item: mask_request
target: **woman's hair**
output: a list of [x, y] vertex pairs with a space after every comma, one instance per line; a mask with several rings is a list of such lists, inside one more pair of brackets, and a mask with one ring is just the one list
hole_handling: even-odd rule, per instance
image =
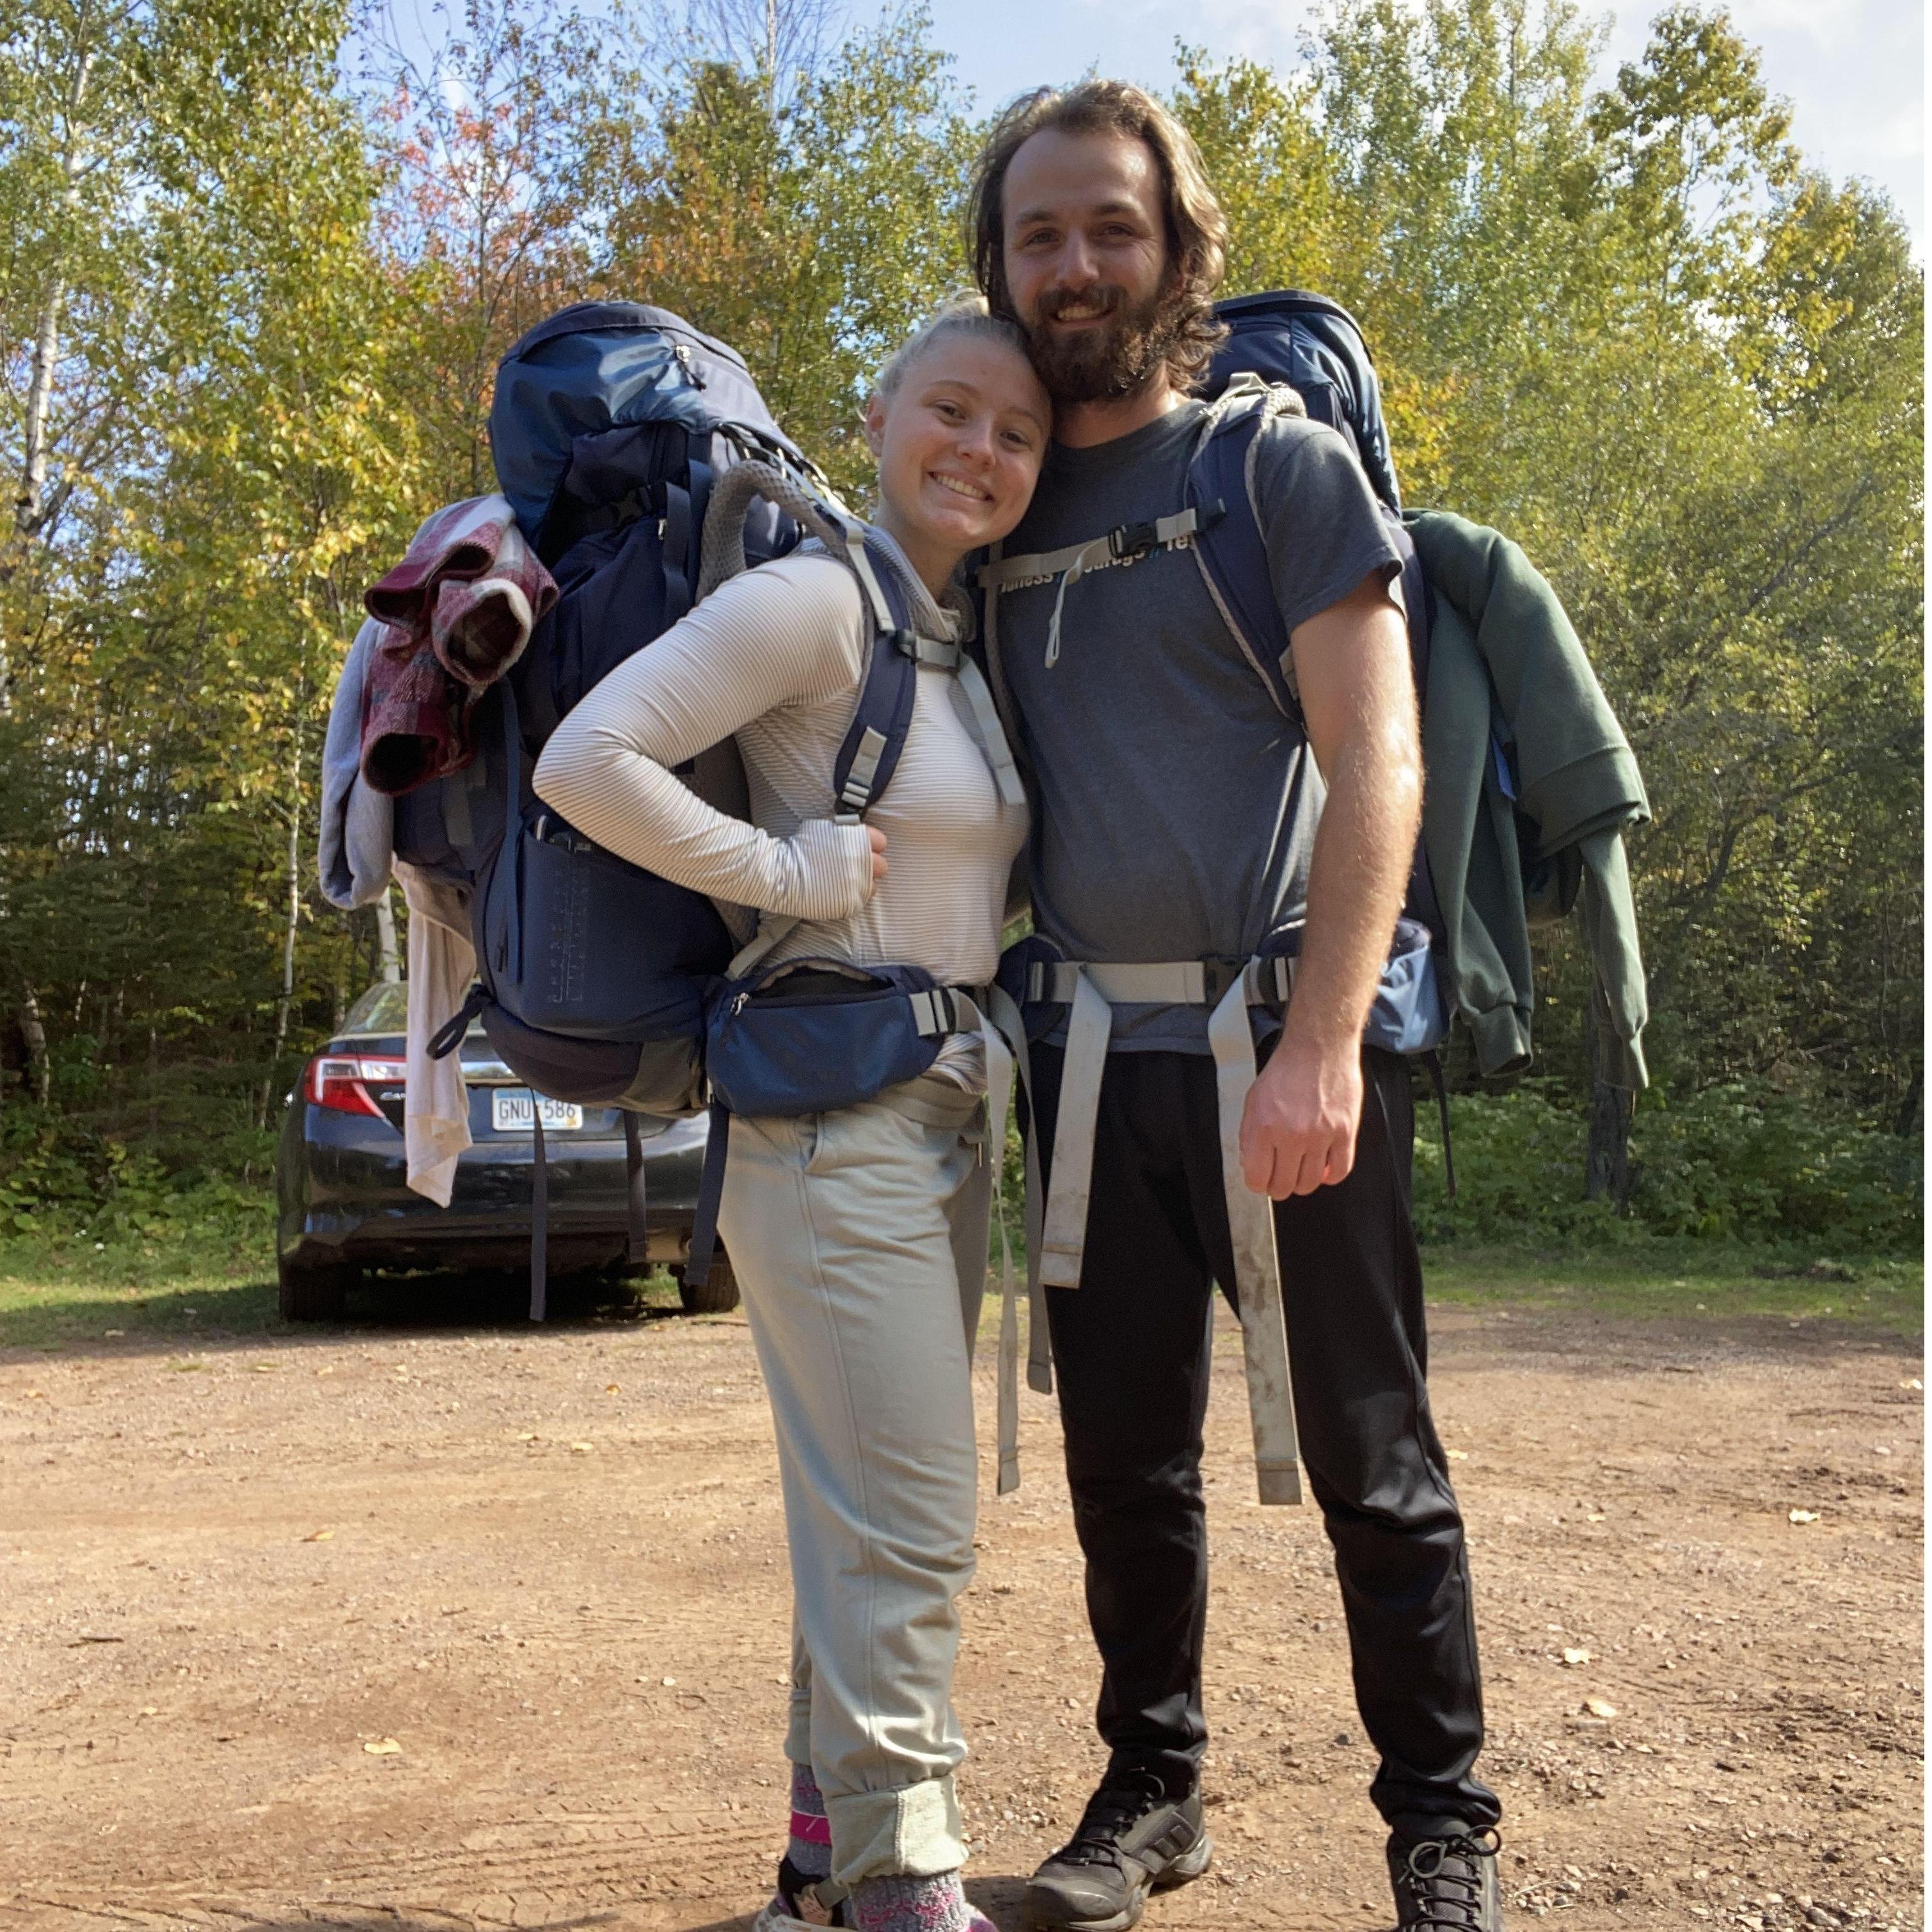
[[996, 340], [1012, 349], [1024, 360], [1028, 356], [1024, 334], [1014, 321], [992, 314], [986, 299], [977, 293], [954, 296], [940, 305], [891, 356], [880, 370], [873, 383], [873, 393], [879, 400], [890, 401], [912, 366], [944, 339], [957, 335]]
[[996, 315], [1014, 313], [1004, 268], [1004, 188], [1011, 162], [1024, 142], [1042, 130], [1120, 136], [1144, 141], [1154, 156], [1162, 184], [1166, 242], [1173, 284], [1162, 304], [1172, 336], [1167, 359], [1171, 381], [1183, 392], [1198, 386], [1226, 328], [1212, 316], [1212, 297], [1225, 272], [1227, 225], [1192, 138], [1172, 113], [1146, 92], [1125, 82], [1095, 78], [1064, 92], [1044, 87], [1018, 98], [1002, 112], [978, 159], [970, 202], [970, 244], [976, 279]]

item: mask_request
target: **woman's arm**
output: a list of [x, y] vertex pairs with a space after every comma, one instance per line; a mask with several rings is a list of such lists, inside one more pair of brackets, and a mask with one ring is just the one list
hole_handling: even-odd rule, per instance
[[853, 687], [860, 673], [860, 596], [852, 575], [834, 560], [811, 556], [754, 569], [726, 584], [664, 634], [610, 672], [566, 717], [547, 744], [534, 774], [536, 793], [574, 826], [622, 857], [690, 889], [740, 904], [813, 921], [846, 917], [866, 904], [872, 890], [872, 844], [864, 827], [811, 820], [783, 839], [715, 809], [690, 791], [670, 770], [778, 706], [826, 699]]

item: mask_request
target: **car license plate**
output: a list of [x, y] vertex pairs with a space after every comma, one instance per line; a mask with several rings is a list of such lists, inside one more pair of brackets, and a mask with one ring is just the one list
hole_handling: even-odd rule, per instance
[[536, 1114], [539, 1109], [545, 1132], [578, 1130], [584, 1126], [583, 1108], [579, 1104], [564, 1102], [544, 1096], [533, 1096], [530, 1090], [511, 1089], [496, 1091], [493, 1095], [492, 1127], [500, 1133], [533, 1133]]

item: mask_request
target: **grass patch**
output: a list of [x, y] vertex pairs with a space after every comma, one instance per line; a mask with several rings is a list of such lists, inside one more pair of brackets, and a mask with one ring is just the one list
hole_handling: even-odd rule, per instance
[[[1712, 1320], [1748, 1316], [1826, 1320], [1918, 1337], [1924, 1332], [1924, 1264], [1918, 1258], [1823, 1253], [1816, 1248], [1652, 1236], [1607, 1247], [1433, 1242], [1422, 1250], [1427, 1294], [1434, 1305], [1571, 1310], [1638, 1318]], [[52, 1350], [112, 1340], [166, 1344], [313, 1330], [284, 1324], [278, 1312], [271, 1232], [266, 1219], [156, 1238], [133, 1235], [98, 1240], [74, 1233], [0, 1239], [0, 1346]], [[518, 1326], [524, 1318], [526, 1288], [514, 1276], [385, 1276], [350, 1300], [352, 1327]], [[679, 1309], [676, 1286], [662, 1271], [642, 1280], [552, 1282], [553, 1311], [562, 1323], [650, 1318]], [[985, 1307], [988, 1322], [998, 1324], [997, 1277]]]
[[24, 1236], [0, 1241], [0, 1346], [52, 1348], [98, 1340], [117, 1330], [128, 1337], [178, 1342], [196, 1336], [256, 1334], [280, 1326], [271, 1241], [266, 1230], [243, 1229], [172, 1238], [96, 1240], [82, 1235]]
[[1742, 1316], [1778, 1316], [1790, 1320], [1830, 1319], [1919, 1337], [1924, 1329], [1923, 1260], [1888, 1256], [1827, 1256], [1814, 1251], [1696, 1239], [1654, 1238], [1616, 1248], [1542, 1250], [1529, 1246], [1445, 1244], [1424, 1247], [1423, 1256], [1427, 1298], [1438, 1305], [1571, 1308], [1628, 1317], [1695, 1320]]

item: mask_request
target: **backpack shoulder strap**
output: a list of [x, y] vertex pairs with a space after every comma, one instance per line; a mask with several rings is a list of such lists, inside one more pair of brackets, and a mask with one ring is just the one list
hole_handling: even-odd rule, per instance
[[911, 626], [909, 604], [892, 572], [876, 568], [866, 548], [865, 526], [835, 500], [820, 497], [795, 475], [754, 457], [730, 464], [712, 488], [704, 530], [699, 598], [746, 568], [743, 535], [747, 512], [753, 499], [760, 496], [785, 512], [854, 573], [874, 633], [854, 716], [834, 764], [833, 787], [842, 812], [860, 814], [882, 794], [896, 769], [914, 711], [917, 668], [922, 662], [956, 666], [958, 648], [920, 638]]
[[835, 760], [832, 782], [842, 813], [860, 815], [883, 794], [896, 770], [913, 716], [918, 667], [922, 662], [956, 665], [958, 649], [920, 638], [911, 626], [908, 602], [892, 571], [875, 569], [867, 552], [862, 526], [849, 518], [842, 554], [857, 577], [873, 622], [873, 637], [852, 720]]
[[1210, 409], [1188, 472], [1190, 502], [1222, 505], [1226, 513], [1202, 532], [1194, 550], [1210, 594], [1238, 645], [1285, 716], [1300, 724], [1300, 708], [1288, 656], [1289, 640], [1276, 598], [1252, 479], [1262, 430], [1276, 415], [1302, 412], [1294, 391], [1238, 375]]
[[[1286, 632], [1276, 596], [1261, 520], [1256, 472], [1261, 435], [1267, 423], [1281, 415], [1304, 413], [1294, 391], [1238, 375], [1214, 408], [1190, 469], [1190, 502], [1225, 504], [1228, 514], [1204, 526], [1194, 548], [1211, 593], [1238, 643], [1284, 713], [1300, 724], [1302, 718]], [[1414, 686], [1419, 704], [1426, 696], [1432, 597], [1412, 539], [1397, 513], [1378, 503], [1385, 526], [1402, 560], [1401, 579]]]

